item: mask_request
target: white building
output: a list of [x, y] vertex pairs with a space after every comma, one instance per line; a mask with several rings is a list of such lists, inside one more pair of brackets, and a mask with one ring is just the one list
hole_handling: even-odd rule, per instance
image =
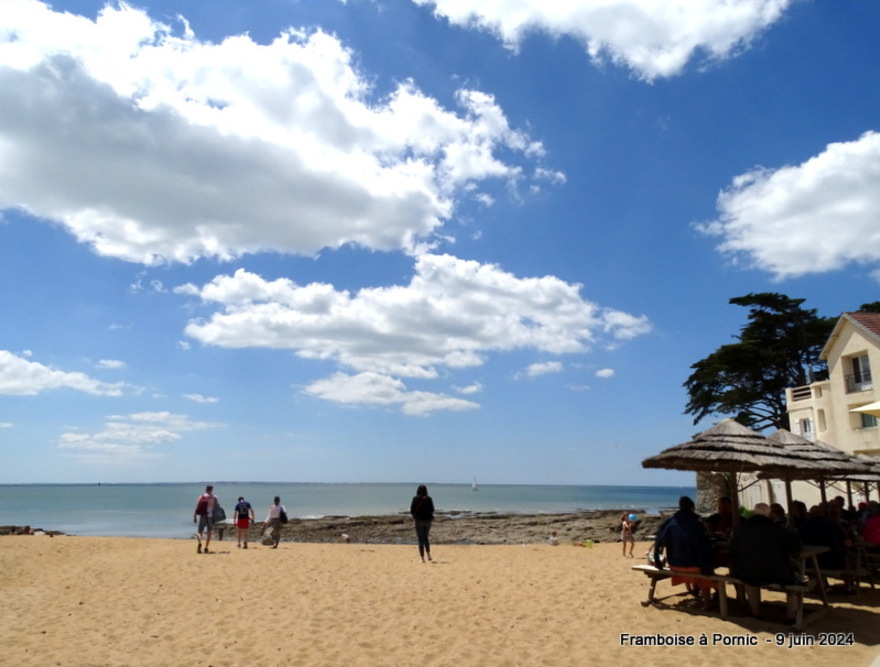
[[[849, 312], [841, 315], [819, 357], [828, 364], [829, 379], [785, 390], [791, 432], [813, 441], [820, 441], [849, 453], [880, 457], [880, 428], [876, 417], [851, 410], [880, 400], [880, 313]], [[778, 481], [756, 483], [741, 493], [741, 502], [750, 507], [759, 501], [784, 503], [785, 496], [783, 483]], [[809, 506], [820, 501], [820, 492], [816, 486], [807, 482], [793, 482], [793, 499], [801, 500]], [[829, 490], [830, 495], [843, 494], [845, 486]], [[873, 375], [878, 375], [878, 387], [875, 391]]]

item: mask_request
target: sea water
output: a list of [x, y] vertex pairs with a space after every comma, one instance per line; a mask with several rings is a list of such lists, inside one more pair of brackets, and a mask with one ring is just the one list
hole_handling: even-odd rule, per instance
[[[0, 485], [0, 525], [28, 526], [78, 535], [132, 537], [187, 538], [193, 534], [192, 517], [197, 498], [204, 490], [204, 483], [169, 484], [106, 484]], [[440, 514], [481, 513], [558, 513], [597, 509], [637, 510], [653, 514], [676, 506], [680, 495], [694, 496], [695, 489], [687, 487], [627, 486], [499, 485], [482, 485], [475, 491], [471, 485], [431, 484], [428, 489]], [[416, 484], [355, 484], [220, 482], [214, 484], [214, 491], [230, 518], [238, 497], [242, 496], [252, 504], [258, 521], [264, 520], [275, 495], [280, 496], [290, 516], [300, 518], [339, 516], [388, 515], [406, 513], [416, 488]]]

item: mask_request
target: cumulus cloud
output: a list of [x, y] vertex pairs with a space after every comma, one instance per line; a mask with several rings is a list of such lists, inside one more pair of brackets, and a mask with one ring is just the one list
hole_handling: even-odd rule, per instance
[[625, 339], [650, 331], [650, 324], [644, 316], [634, 316], [585, 301], [580, 294], [581, 285], [567, 283], [555, 277], [519, 278], [494, 265], [462, 260], [448, 255], [423, 255], [415, 262], [415, 273], [409, 285], [362, 289], [353, 294], [325, 284], [298, 285], [287, 279], [269, 281], [241, 269], [231, 276], [219, 276], [204, 286], [185, 285], [176, 289], [178, 293], [197, 296], [207, 304], [216, 304], [223, 308], [205, 320], [190, 321], [185, 333], [204, 343], [228, 348], [261, 347], [293, 350], [304, 358], [333, 360], [356, 371], [422, 378], [436, 378], [439, 368], [456, 369], [482, 365], [488, 352], [528, 348], [555, 354], [584, 353], [598, 338]]
[[483, 384], [479, 382], [475, 382], [471, 384], [464, 386], [457, 386], [453, 388], [458, 392], [463, 395], [471, 395], [476, 394], [482, 392], [483, 388]]
[[516, 49], [528, 32], [539, 31], [555, 36], [568, 35], [583, 43], [590, 57], [597, 62], [608, 61], [628, 67], [645, 80], [678, 75], [690, 60], [702, 52], [714, 59], [728, 58], [744, 48], [760, 33], [779, 19], [793, 0], [656, 0], [652, 2], [635, 2], [631, 0], [582, 0], [578, 2], [548, 2], [544, 0], [413, 0], [416, 4], [432, 6], [436, 14], [457, 25], [486, 29], [498, 35], [509, 48]]
[[219, 402], [219, 399], [215, 397], [211, 397], [196, 393], [191, 394], [184, 394], [184, 398], [200, 404], [210, 404]]
[[337, 373], [327, 378], [314, 382], [305, 388], [305, 393], [326, 400], [346, 405], [367, 405], [397, 407], [405, 414], [417, 416], [427, 415], [437, 410], [458, 411], [479, 408], [478, 404], [444, 394], [420, 391], [410, 391], [401, 380], [382, 374], [370, 372], [364, 372], [354, 375]]
[[146, 264], [211, 257], [224, 259], [265, 250], [306, 254], [351, 243], [378, 250], [410, 250], [427, 240], [448, 220], [461, 196], [492, 201], [480, 188], [524, 182], [562, 182], [564, 176], [539, 165], [543, 147], [512, 126], [492, 96], [477, 90], [459, 89], [456, 110], [445, 108], [410, 81], [402, 81], [385, 99], [373, 100], [368, 75], [357, 70], [352, 52], [335, 37], [320, 31], [288, 30], [266, 45], [241, 34], [216, 43], [199, 40], [187, 26], [168, 26], [127, 5], [103, 8], [95, 20], [56, 11], [35, 0], [5, 0], [0, 37], [0, 89], [5, 91], [0, 109], [0, 208], [15, 207], [36, 217], [56, 221], [100, 254]]
[[772, 169], [758, 168], [736, 177], [729, 188], [719, 195], [717, 205], [720, 215], [715, 221], [696, 226], [705, 233], [723, 237], [718, 249], [736, 261], [771, 273], [779, 279], [838, 270], [851, 263], [877, 266], [880, 255], [880, 132], [867, 132], [855, 141], [828, 144], [823, 152], [801, 164]]
[[98, 361], [96, 365], [97, 368], [107, 370], [117, 370], [125, 368], [126, 366], [125, 362], [118, 360], [103, 359]]
[[[291, 350], [303, 358], [333, 361], [357, 372], [354, 380], [343, 374], [309, 387], [310, 394], [338, 402], [353, 403], [352, 395], [361, 391], [366, 403], [400, 404], [407, 413], [418, 413], [426, 397], [420, 395], [417, 404], [400, 401], [405, 390], [398, 378], [436, 379], [440, 373], [484, 364], [489, 353], [526, 349], [555, 354], [584, 354], [599, 340], [625, 340], [650, 331], [648, 319], [601, 307], [582, 298], [580, 285], [567, 283], [555, 277], [519, 278], [494, 265], [462, 260], [451, 256], [426, 254], [416, 259], [415, 274], [408, 285], [360, 289], [355, 294], [318, 283], [301, 286], [287, 279], [269, 281], [244, 270], [221, 276], [200, 287], [189, 284], [174, 289], [177, 293], [197, 297], [207, 306], [222, 308], [206, 319], [190, 321], [185, 333], [202, 343], [228, 348], [258, 347]], [[445, 396], [430, 395], [431, 405], [441, 405], [445, 409], [458, 409], [463, 405]], [[541, 366], [545, 371], [556, 369], [557, 361]]]
[[530, 378], [532, 378], [548, 374], [562, 372], [563, 366], [561, 362], [555, 361], [551, 362], [541, 362], [532, 364], [527, 367], [525, 371], [525, 375]]
[[48, 390], [65, 388], [101, 396], [121, 396], [128, 385], [122, 383], [107, 383], [96, 380], [83, 373], [62, 371], [17, 356], [6, 350], [0, 350], [0, 395], [35, 395]]
[[121, 416], [112, 416], [108, 417], [103, 429], [94, 433], [80, 432], [63, 433], [58, 442], [59, 449], [67, 450], [81, 462], [102, 463], [112, 462], [123, 463], [135, 463], [147, 458], [155, 458], [162, 455], [155, 447], [179, 441], [184, 433], [211, 428], [217, 428], [219, 424], [191, 421], [188, 416], [169, 412], [142, 412]]
[[615, 373], [614, 369], [604, 368], [596, 371], [595, 376], [599, 378], [607, 378], [614, 377]]

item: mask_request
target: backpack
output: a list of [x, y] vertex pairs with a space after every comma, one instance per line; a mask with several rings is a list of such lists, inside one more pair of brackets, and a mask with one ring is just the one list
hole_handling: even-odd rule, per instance
[[195, 514], [199, 516], [206, 515], [207, 513], [207, 509], [208, 503], [206, 499], [200, 498], [197, 504]]
[[222, 522], [226, 520], [226, 515], [225, 510], [216, 501], [213, 510], [213, 514], [212, 518], [214, 523]]

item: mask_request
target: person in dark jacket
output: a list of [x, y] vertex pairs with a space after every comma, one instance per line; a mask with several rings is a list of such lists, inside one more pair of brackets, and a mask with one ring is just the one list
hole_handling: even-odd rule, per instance
[[417, 489], [416, 496], [414, 496], [411, 503], [410, 512], [414, 519], [416, 532], [418, 540], [418, 545], [421, 561], [424, 563], [426, 558], [431, 561], [429, 534], [434, 515], [434, 505], [425, 485], [420, 485]]
[[684, 576], [674, 576], [670, 579], [673, 586], [683, 583], [698, 586], [704, 609], [712, 606], [711, 592], [715, 586], [709, 582], [685, 576], [688, 574], [714, 574], [714, 564], [711, 546], [704, 524], [696, 514], [693, 499], [683, 495], [679, 500], [679, 510], [662, 524], [655, 539], [654, 554], [655, 563], [661, 563], [660, 552], [665, 550], [667, 564], [671, 570], [682, 572]]
[[820, 568], [825, 569], [837, 570], [845, 568], [846, 537], [841, 527], [826, 516], [824, 508], [820, 505], [815, 505], [810, 508], [807, 518], [800, 526], [798, 530], [802, 543], [809, 545], [828, 547], [829, 551], [818, 555], [818, 561]]
[[[773, 521], [770, 517], [770, 506], [765, 503], [758, 503], [754, 509], [754, 514], [742, 523], [734, 530], [730, 545], [731, 563], [731, 574], [744, 582], [746, 595], [749, 603], [752, 615], [758, 618], [761, 614], [761, 599], [760, 586], [770, 584], [779, 584], [783, 585], [796, 583], [796, 577], [793, 558], [797, 556], [801, 548], [801, 542], [795, 532]], [[791, 621], [795, 618], [797, 606], [797, 598], [795, 594], [787, 593], [787, 616]]]

